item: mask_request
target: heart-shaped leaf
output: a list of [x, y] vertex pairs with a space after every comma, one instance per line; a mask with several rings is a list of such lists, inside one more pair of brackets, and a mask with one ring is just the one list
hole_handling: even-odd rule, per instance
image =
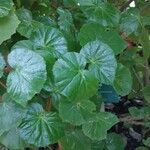
[[44, 61], [42, 57], [34, 52], [29, 50], [21, 49], [14, 49], [8, 56], [8, 62], [9, 64], [12, 68], [12, 70], [8, 76], [7, 81], [7, 91], [15, 100], [17, 102], [23, 105], [25, 105], [27, 101], [31, 99], [36, 93], [40, 92], [46, 80], [46, 66]]
[[97, 90], [97, 81], [94, 75], [92, 74], [87, 70], [86, 69], [86, 60], [81, 54], [73, 52], [71, 52], [66, 54], [60, 59], [58, 59], [54, 65], [53, 69], [53, 73], [55, 78], [55, 82], [56, 82], [59, 88], [59, 91], [64, 95], [70, 98], [71, 99], [79, 99], [93, 96], [93, 94], [95, 94]]
[[105, 43], [112, 48], [114, 52], [116, 55], [120, 53], [126, 48], [126, 44], [118, 33], [114, 31], [108, 30], [99, 24], [95, 23], [91, 23], [87, 24], [83, 25], [83, 26], [80, 31], [79, 36], [79, 40], [81, 45], [83, 46], [88, 43], [88, 42], [97, 40], [97, 39]]
[[89, 64], [89, 70], [103, 83], [108, 84], [113, 83], [113, 81], [115, 77], [115, 73], [117, 65], [114, 54], [113, 55], [113, 50], [107, 45], [97, 40], [96, 41], [90, 42], [87, 44], [82, 48], [80, 53], [85, 56]]
[[1, 53], [0, 54], [0, 79], [3, 75], [3, 70], [6, 64], [4, 59]]
[[59, 113], [60, 117], [64, 120], [62, 121], [68, 122], [74, 125], [80, 125], [86, 122], [87, 119], [89, 115], [88, 114], [95, 110], [96, 110], [96, 108], [95, 104], [88, 100], [83, 100], [73, 101], [61, 100], [60, 102], [59, 109]]
[[82, 129], [85, 135], [86, 135], [93, 140], [97, 140], [99, 141], [105, 139], [107, 135], [107, 130], [108, 130], [114, 125], [118, 122], [118, 120], [116, 116], [111, 113], [105, 112], [101, 112], [97, 114], [96, 114], [91, 118], [89, 118], [89, 122], [88, 120], [84, 125], [83, 123]]
[[20, 126], [20, 133], [21, 137], [29, 143], [34, 145], [38, 147], [44, 147], [50, 144], [52, 144], [58, 141], [63, 135], [62, 123], [61, 122], [56, 112], [48, 112], [50, 113], [45, 112], [40, 104], [36, 103], [35, 103], [30, 106], [29, 107], [25, 116], [23, 119], [22, 123]]

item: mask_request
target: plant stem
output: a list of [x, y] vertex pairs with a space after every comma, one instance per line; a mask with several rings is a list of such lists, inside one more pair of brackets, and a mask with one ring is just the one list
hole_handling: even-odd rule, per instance
[[51, 109], [51, 97], [49, 97], [45, 105], [45, 110], [48, 111]]
[[119, 118], [120, 122], [122, 122], [134, 125], [139, 125], [144, 126], [144, 121], [143, 123], [142, 119], [137, 118], [129, 116], [122, 116]]
[[0, 85], [4, 88], [7, 89], [6, 85], [0, 81]]

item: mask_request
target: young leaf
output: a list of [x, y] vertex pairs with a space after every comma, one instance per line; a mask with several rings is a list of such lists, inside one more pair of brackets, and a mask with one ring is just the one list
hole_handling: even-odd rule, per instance
[[0, 79], [3, 75], [3, 70], [6, 64], [4, 59], [1, 53], [0, 54]]
[[97, 39], [105, 43], [112, 48], [114, 52], [116, 55], [122, 52], [126, 47], [125, 40], [124, 42], [122, 38], [121, 37], [117, 32], [109, 30], [107, 31], [108, 30], [99, 24], [97, 23], [90, 23], [83, 25], [83, 26], [80, 31], [79, 34], [79, 40], [81, 45], [83, 46], [88, 43], [88, 42], [97, 40]]
[[112, 50], [109, 46], [104, 43], [100, 41], [96, 40], [97, 41], [90, 42], [87, 44], [82, 48], [80, 53], [86, 58], [89, 64], [89, 71], [90, 71], [97, 77], [99, 81], [105, 84], [109, 84], [114, 82], [113, 81], [115, 77], [115, 73], [117, 66], [116, 60]]
[[105, 139], [107, 135], [107, 130], [108, 130], [114, 125], [118, 122], [118, 120], [116, 116], [111, 113], [105, 112], [101, 112], [97, 114], [96, 114], [91, 118], [89, 118], [89, 122], [88, 120], [84, 125], [83, 123], [82, 129], [85, 135], [92, 139], [93, 140], [97, 140], [99, 141]]
[[12, 8], [13, 8], [13, 1], [11, 0], [1, 0], [0, 3], [0, 18], [7, 16]]
[[17, 17], [12, 11], [9, 15], [3, 18], [0, 18], [0, 44], [4, 41], [10, 38], [12, 34], [13, 35], [15, 33], [18, 26], [20, 22]]
[[12, 68], [13, 69], [8, 76], [7, 81], [7, 91], [15, 100], [17, 102], [23, 105], [25, 105], [27, 101], [31, 99], [36, 93], [40, 92], [46, 80], [46, 68], [45, 63], [42, 57], [34, 52], [29, 50], [21, 49], [14, 49], [8, 56], [8, 62], [9, 64]]
[[131, 91], [132, 89], [132, 77], [129, 69], [121, 64], [118, 64], [116, 72], [116, 75], [113, 86], [117, 93], [122, 96], [128, 95]]
[[3, 103], [0, 103], [0, 123], [1, 121], [0, 126], [0, 134], [11, 129], [11, 128], [15, 127], [21, 122], [23, 114], [24, 114], [24, 112], [23, 108], [18, 105], [13, 101], [12, 100], [9, 95], [5, 94], [2, 98]]
[[67, 52], [67, 43], [65, 39], [59, 30], [56, 29], [51, 27], [44, 26], [38, 29], [34, 32], [32, 34], [30, 39], [34, 44], [36, 48], [36, 50], [51, 51], [55, 57], [59, 57], [63, 54]]
[[62, 100], [60, 101], [59, 110], [59, 114], [63, 121], [68, 122], [74, 125], [80, 125], [86, 122], [87, 118], [88, 118], [89, 114], [90, 113], [95, 110], [96, 110], [96, 108], [95, 104], [88, 100], [84, 100], [72, 101]]
[[34, 103], [30, 106], [29, 106], [25, 117], [24, 117], [21, 125], [20, 126], [20, 136], [26, 141], [30, 144], [32, 144], [38, 147], [44, 147], [50, 144], [52, 144], [58, 141], [63, 135], [62, 123], [61, 122], [57, 114], [58, 113], [50, 112], [45, 112], [40, 104], [36, 103]]
[[24, 142], [20, 137], [19, 132], [17, 128], [13, 128], [8, 131], [3, 133], [4, 134], [0, 136], [0, 143], [4, 145], [8, 148], [14, 150], [23, 150], [25, 148], [25, 144]]
[[62, 150], [91, 150], [91, 141], [83, 134], [81, 130], [77, 130], [73, 131], [72, 132], [70, 131], [66, 132], [65, 136], [60, 140], [61, 146], [62, 146]]
[[55, 81], [59, 88], [59, 91], [65, 96], [70, 98], [71, 99], [79, 99], [92, 96], [96, 93], [98, 84], [97, 85], [97, 81], [94, 75], [89, 72], [89, 71], [85, 69], [86, 65], [86, 61], [84, 57], [81, 54], [73, 52], [71, 52], [66, 54], [60, 59], [58, 59], [54, 65], [53, 69], [53, 73], [55, 78]]

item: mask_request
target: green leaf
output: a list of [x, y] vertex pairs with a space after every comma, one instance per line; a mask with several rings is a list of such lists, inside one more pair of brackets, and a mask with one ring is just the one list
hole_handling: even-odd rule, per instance
[[1, 0], [0, 3], [0, 18], [3, 17], [7, 16], [12, 8], [13, 8], [13, 1], [11, 0]]
[[79, 99], [92, 96], [96, 93], [98, 85], [95, 76], [85, 69], [86, 67], [86, 61], [84, 57], [81, 54], [73, 52], [69, 52], [71, 53], [67, 53], [60, 59], [58, 59], [54, 65], [53, 69], [53, 73], [55, 78], [55, 82], [59, 88], [59, 92], [70, 99]]
[[61, 146], [62, 146], [62, 150], [91, 150], [91, 141], [81, 132], [83, 131], [77, 130], [73, 131], [70, 131], [66, 132], [65, 136], [60, 140]]
[[18, 26], [20, 22], [15, 14], [13, 12], [9, 14], [9, 16], [2, 18], [0, 18], [0, 44], [4, 41], [12, 37], [10, 36], [13, 35], [15, 33]]
[[25, 21], [23, 22], [31, 22], [32, 20], [32, 12], [30, 10], [23, 8], [21, 8], [16, 11], [19, 21], [20, 20], [21, 22]]
[[108, 134], [106, 141], [106, 146], [108, 150], [124, 150], [125, 146], [122, 136], [118, 134], [114, 133], [109, 133], [111, 134]]
[[105, 43], [112, 48], [114, 52], [116, 55], [120, 53], [126, 48], [126, 44], [125, 42], [118, 33], [114, 31], [108, 30], [100, 25], [101, 24], [94, 23], [91, 23], [83, 25], [79, 33], [79, 40], [81, 45], [83, 46], [88, 43], [88, 42], [97, 40], [97, 39]]
[[116, 71], [116, 75], [113, 86], [117, 93], [122, 96], [128, 95], [130, 93], [132, 89], [132, 78], [130, 70], [126, 67], [121, 64], [118, 64], [117, 70]]
[[126, 35], [130, 35], [131, 33], [135, 33], [137, 30], [140, 24], [140, 17], [139, 13], [137, 9], [130, 9], [126, 11], [122, 14], [122, 16], [120, 20], [120, 31], [125, 33]]
[[25, 146], [24, 142], [23, 141], [20, 137], [19, 132], [17, 128], [12, 128], [12, 129], [4, 133], [2, 133], [4, 134], [0, 136], [0, 143], [4, 145], [8, 148], [12, 150], [24, 150]]
[[88, 20], [94, 22], [92, 21], [99, 23], [104, 26], [117, 26], [119, 22], [120, 17], [119, 12], [116, 8], [109, 4], [110, 3], [97, 2], [97, 4], [91, 6], [83, 7], [82, 10], [87, 18]]
[[38, 29], [44, 26], [43, 25], [43, 24], [37, 21], [32, 20], [34, 21], [30, 22], [24, 22], [24, 21], [20, 23], [17, 29], [17, 32], [21, 34], [19, 35], [25, 36], [23, 37], [30, 38], [31, 36], [33, 31]]
[[150, 147], [150, 137], [149, 137], [145, 140], [144, 138], [143, 143], [143, 144], [148, 147]]
[[0, 79], [3, 75], [3, 70], [6, 64], [4, 59], [1, 53], [0, 54]]
[[30, 39], [34, 44], [36, 48], [36, 49], [40, 50], [51, 51], [55, 57], [59, 57], [63, 54], [67, 52], [67, 43], [65, 39], [59, 30], [51, 27], [44, 26], [38, 29], [34, 32], [32, 34]]
[[88, 100], [82, 100], [74, 101], [62, 100], [60, 101], [59, 110], [59, 114], [63, 121], [68, 122], [74, 125], [80, 125], [86, 122], [87, 118], [89, 117], [89, 113], [90, 113], [95, 110], [96, 110], [96, 107], [94, 103]]
[[150, 103], [150, 85], [148, 85], [144, 87], [143, 90], [143, 94], [146, 101]]
[[29, 106], [25, 117], [24, 117], [21, 125], [20, 126], [20, 134], [22, 138], [30, 144], [32, 144], [38, 147], [44, 147], [50, 144], [52, 144], [59, 141], [58, 140], [63, 136], [63, 134], [62, 124], [56, 112], [45, 112], [40, 104], [36, 103], [34, 103], [30, 106]]
[[99, 141], [105, 139], [107, 135], [107, 130], [108, 130], [114, 125], [118, 122], [118, 120], [116, 116], [111, 113], [105, 112], [99, 112], [101, 113], [93, 114], [95, 115], [91, 118], [89, 118], [89, 121], [84, 124], [83, 123], [82, 129], [85, 135], [92, 139], [93, 140], [97, 140]]
[[68, 32], [71, 32], [71, 28], [74, 28], [72, 14], [67, 10], [63, 10], [62, 8], [58, 8], [57, 11], [57, 12], [59, 15], [58, 20], [58, 24], [61, 30]]
[[0, 103], [0, 123], [1, 121], [0, 126], [0, 134], [11, 129], [12, 128], [18, 126], [21, 121], [22, 117], [24, 113], [24, 112], [23, 108], [19, 106], [13, 101], [9, 95], [5, 94], [2, 98], [3, 103]]
[[37, 93], [39, 93], [43, 86], [46, 80], [46, 68], [45, 63], [42, 57], [34, 52], [32, 51], [20, 49], [14, 49], [8, 56], [8, 62], [10, 66], [11, 66], [13, 70], [9, 73], [7, 80], [7, 91], [15, 100], [17, 102], [23, 105], [25, 105], [28, 100], [32, 99], [33, 96]]
[[37, 53], [43, 57], [46, 63], [47, 74], [50, 78], [50, 76], [52, 73], [52, 68], [54, 64], [55, 60], [55, 59], [52, 53], [49, 49], [37, 49], [36, 47], [36, 43], [34, 43], [29, 40], [22, 40], [24, 41], [20, 41], [15, 44], [12, 48], [12, 50], [19, 49], [25, 50], [29, 50], [33, 51]]
[[108, 84], [113, 83], [113, 81], [115, 77], [115, 73], [117, 66], [117, 65], [114, 54], [113, 55], [113, 50], [106, 44], [100, 41], [96, 40], [97, 41], [90, 42], [87, 44], [82, 48], [80, 53], [86, 58], [89, 64], [89, 69], [102, 83]]

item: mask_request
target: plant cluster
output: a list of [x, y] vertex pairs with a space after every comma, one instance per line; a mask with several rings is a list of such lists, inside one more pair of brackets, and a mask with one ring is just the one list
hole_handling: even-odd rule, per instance
[[[144, 131], [150, 128], [150, 73], [149, 64], [150, 48], [149, 33], [150, 22], [149, 9], [150, 3], [144, 0], [139, 0], [135, 1], [136, 7], [132, 8], [128, 5], [133, 1], [120, 0], [116, 1], [110, 0], [13, 0], [0, 0], [0, 103], [0, 143], [10, 149], [15, 150], [20, 150], [28, 147], [33, 148], [45, 147], [58, 142], [62, 150], [124, 150], [125, 143], [121, 135], [111, 132], [111, 128], [119, 122], [127, 122], [127, 124], [138, 123], [143, 126]], [[142, 108], [133, 107], [129, 109], [129, 113], [126, 119], [122, 118], [111, 112], [105, 111], [105, 104], [119, 102], [123, 96], [127, 96], [129, 100], [138, 97], [143, 98], [144, 104]], [[137, 148], [143, 150], [150, 146], [150, 138], [143, 139], [143, 147]]]

